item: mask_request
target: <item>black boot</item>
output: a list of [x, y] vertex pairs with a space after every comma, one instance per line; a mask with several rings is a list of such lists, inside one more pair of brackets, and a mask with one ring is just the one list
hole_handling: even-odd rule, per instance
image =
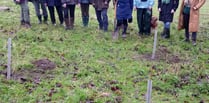
[[171, 29], [167, 28], [165, 30], [165, 36], [164, 34], [163, 38], [168, 39], [170, 38], [170, 30]]
[[47, 23], [48, 17], [48, 16], [44, 16], [44, 23], [47, 24], [49, 23]]
[[42, 18], [40, 14], [38, 17], [38, 24], [41, 24], [42, 22]]
[[164, 27], [162, 34], [161, 32], [161, 37], [164, 37], [165, 35], [165, 33], [166, 29]]
[[196, 42], [197, 34], [198, 33], [194, 32], [192, 34], [192, 43], [195, 47], [196, 46]]

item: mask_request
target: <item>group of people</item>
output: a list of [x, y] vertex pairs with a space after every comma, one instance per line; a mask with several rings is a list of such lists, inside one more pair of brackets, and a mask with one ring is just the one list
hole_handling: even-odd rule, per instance
[[[30, 18], [29, 14], [28, 1], [31, 1], [34, 5], [36, 13], [39, 23], [47, 23], [48, 16], [46, 7], [47, 7], [50, 15], [52, 25], [56, 25], [56, 21], [54, 11], [55, 7], [61, 24], [65, 23], [65, 30], [73, 29], [74, 25], [75, 15], [75, 8], [77, 4], [80, 5], [82, 16], [82, 21], [84, 27], [88, 26], [89, 20], [89, 5], [92, 5], [95, 9], [97, 20], [99, 25], [99, 29], [104, 31], [108, 31], [108, 18], [107, 14], [110, 0], [15, 0], [15, 2], [21, 6], [21, 25], [28, 27], [30, 27]], [[128, 27], [128, 23], [132, 23], [132, 14], [133, 10], [136, 10], [138, 29], [139, 30], [138, 35], [150, 35], [152, 25], [151, 24], [152, 14], [153, 10], [152, 9], [154, 4], [154, 0], [113, 0], [114, 12], [114, 22], [115, 20], [114, 30], [112, 34], [113, 39], [117, 39], [119, 34], [119, 30], [123, 28], [122, 35], [123, 38], [127, 37], [126, 32]], [[199, 27], [199, 10], [205, 2], [207, 0], [182, 0], [180, 8], [180, 12], [178, 26], [178, 30], [185, 29], [185, 41], [188, 42], [190, 41], [190, 33], [192, 33], [192, 41], [193, 45], [196, 45], [197, 32]], [[163, 30], [161, 34], [162, 38], [170, 38], [170, 26], [173, 20], [173, 16], [177, 9], [179, 4], [179, 0], [158, 0], [159, 20], [163, 22], [164, 26], [163, 25]], [[43, 13], [40, 13], [40, 7]], [[43, 16], [43, 21], [42, 19]]]

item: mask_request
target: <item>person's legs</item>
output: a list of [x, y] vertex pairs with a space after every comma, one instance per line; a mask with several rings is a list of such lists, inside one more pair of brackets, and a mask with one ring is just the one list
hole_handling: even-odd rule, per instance
[[54, 7], [52, 6], [48, 6], [50, 16], [52, 24], [54, 24], [55, 26], [56, 22], [56, 21], [54, 13]]
[[43, 14], [42, 14], [44, 18], [44, 23], [46, 23], [47, 25], [48, 15], [47, 10], [45, 5], [44, 4], [43, 0], [39, 0], [39, 4], [40, 3]]
[[126, 30], [127, 32], [128, 24], [128, 20], [126, 19], [124, 20], [123, 21], [123, 28], [122, 37], [125, 38], [127, 37], [126, 32], [127, 34]]
[[123, 20], [117, 20], [117, 23], [113, 33], [112, 32], [112, 37], [114, 40], [118, 38], [119, 33], [118, 33], [121, 26], [122, 26], [123, 22]]
[[152, 14], [152, 10], [148, 9], [145, 9], [144, 21], [143, 19], [144, 23], [144, 31], [145, 35], [150, 35], [151, 31], [151, 20]]
[[29, 9], [28, 4], [28, 0], [25, 0], [24, 2], [20, 4], [22, 9], [22, 19], [24, 22], [25, 27], [28, 28], [31, 26], [30, 22]]
[[192, 44], [195, 45], [196, 45], [197, 32], [192, 32]]
[[75, 5], [69, 5], [70, 11], [70, 29], [73, 29], [74, 28], [74, 24], [75, 14]]
[[33, 2], [32, 2], [34, 6], [36, 14], [36, 15], [38, 18], [38, 23], [41, 24], [42, 20], [41, 14], [40, 13], [40, 9], [39, 0], [33, 0]]
[[164, 33], [163, 38], [170, 38], [170, 22], [164, 22], [165, 34]]
[[143, 14], [142, 16], [143, 12], [143, 9], [139, 8], [137, 8], [137, 21], [139, 32], [138, 33], [139, 35], [143, 34], [143, 24], [142, 26], [143, 22]]
[[81, 4], [81, 8], [82, 16], [83, 24], [84, 26], [88, 26], [89, 18], [89, 4]]
[[107, 9], [103, 9], [101, 13], [103, 14], [101, 14], [102, 16], [103, 26], [103, 30], [106, 31], [108, 31], [108, 20]]
[[190, 37], [189, 30], [189, 15], [185, 14], [183, 14], [183, 22], [185, 30], [185, 41], [188, 42], [189, 42], [189, 35]]
[[102, 30], [103, 28], [103, 27], [102, 14], [101, 16], [102, 11], [98, 10], [95, 9], [97, 20], [99, 24], [99, 29]]
[[63, 24], [64, 18], [63, 17], [62, 6], [56, 6], [56, 9], [59, 19], [61, 26]]
[[65, 26], [65, 28], [66, 30], [70, 29], [69, 16], [67, 15], [69, 15], [68, 11], [69, 9], [69, 5], [67, 5], [66, 8], [62, 9], [64, 10], [64, 19], [66, 28]]
[[20, 19], [21, 25], [22, 27], [25, 23], [24, 16], [23, 8], [21, 4], [20, 3], [21, 8], [21, 12]]

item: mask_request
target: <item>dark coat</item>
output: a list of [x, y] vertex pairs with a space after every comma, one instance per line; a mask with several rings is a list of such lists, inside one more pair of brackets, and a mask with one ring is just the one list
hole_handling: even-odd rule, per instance
[[74, 5], [78, 3], [78, 0], [61, 0], [62, 4], [66, 3], [68, 5]]
[[79, 0], [79, 3], [91, 4], [92, 2], [92, 0]]
[[118, 1], [115, 0], [115, 3], [113, 4], [117, 3], [116, 6], [116, 18], [117, 20], [130, 19], [132, 18], [133, 6], [133, 0], [116, 0]]
[[172, 8], [175, 12], [177, 9], [179, 4], [179, 0], [170, 0], [170, 2], [171, 3], [167, 4], [162, 3], [162, 0], [158, 0], [158, 9], [161, 8], [161, 12], [159, 14], [159, 20], [165, 22], [172, 22], [173, 20], [174, 13], [171, 13]]
[[49, 6], [61, 6], [62, 5], [61, 0], [44, 0], [44, 3], [48, 4], [46, 5]]
[[[93, 0], [92, 3], [95, 9], [98, 10], [106, 9], [110, 6], [109, 5], [110, 0]], [[107, 2], [107, 4], [104, 3]]]

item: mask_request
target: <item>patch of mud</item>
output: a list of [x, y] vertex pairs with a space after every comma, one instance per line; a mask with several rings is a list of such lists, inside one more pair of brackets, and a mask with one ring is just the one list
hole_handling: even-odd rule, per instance
[[31, 63], [35, 65], [34, 66], [40, 69], [47, 70], [51, 70], [55, 68], [56, 68], [56, 64], [51, 61], [48, 59], [39, 59], [41, 60], [37, 60]]
[[152, 55], [153, 54], [144, 54], [132, 57], [134, 58], [132, 59], [138, 59], [139, 58], [149, 61], [159, 61], [157, 62], [162, 61], [164, 61], [170, 64], [177, 63], [181, 62], [182, 61], [179, 57], [178, 55], [171, 54], [171, 53], [166, 47], [162, 46], [160, 47], [159, 47], [155, 54], [155, 58], [153, 59], [151, 59]]
[[[56, 68], [56, 67], [55, 63], [54, 63], [48, 59], [39, 59], [41, 60], [37, 60], [31, 63], [35, 66], [31, 66], [30, 68], [20, 68], [20, 69], [13, 72], [11, 78], [12, 76], [12, 79], [17, 81], [21, 83], [27, 82], [31, 82], [37, 84], [38, 84], [44, 79], [50, 79], [54, 78], [53, 72], [52, 70]], [[7, 76], [6, 69], [5, 67], [4, 71], [0, 71], [0, 74], [5, 76], [5, 77]]]

